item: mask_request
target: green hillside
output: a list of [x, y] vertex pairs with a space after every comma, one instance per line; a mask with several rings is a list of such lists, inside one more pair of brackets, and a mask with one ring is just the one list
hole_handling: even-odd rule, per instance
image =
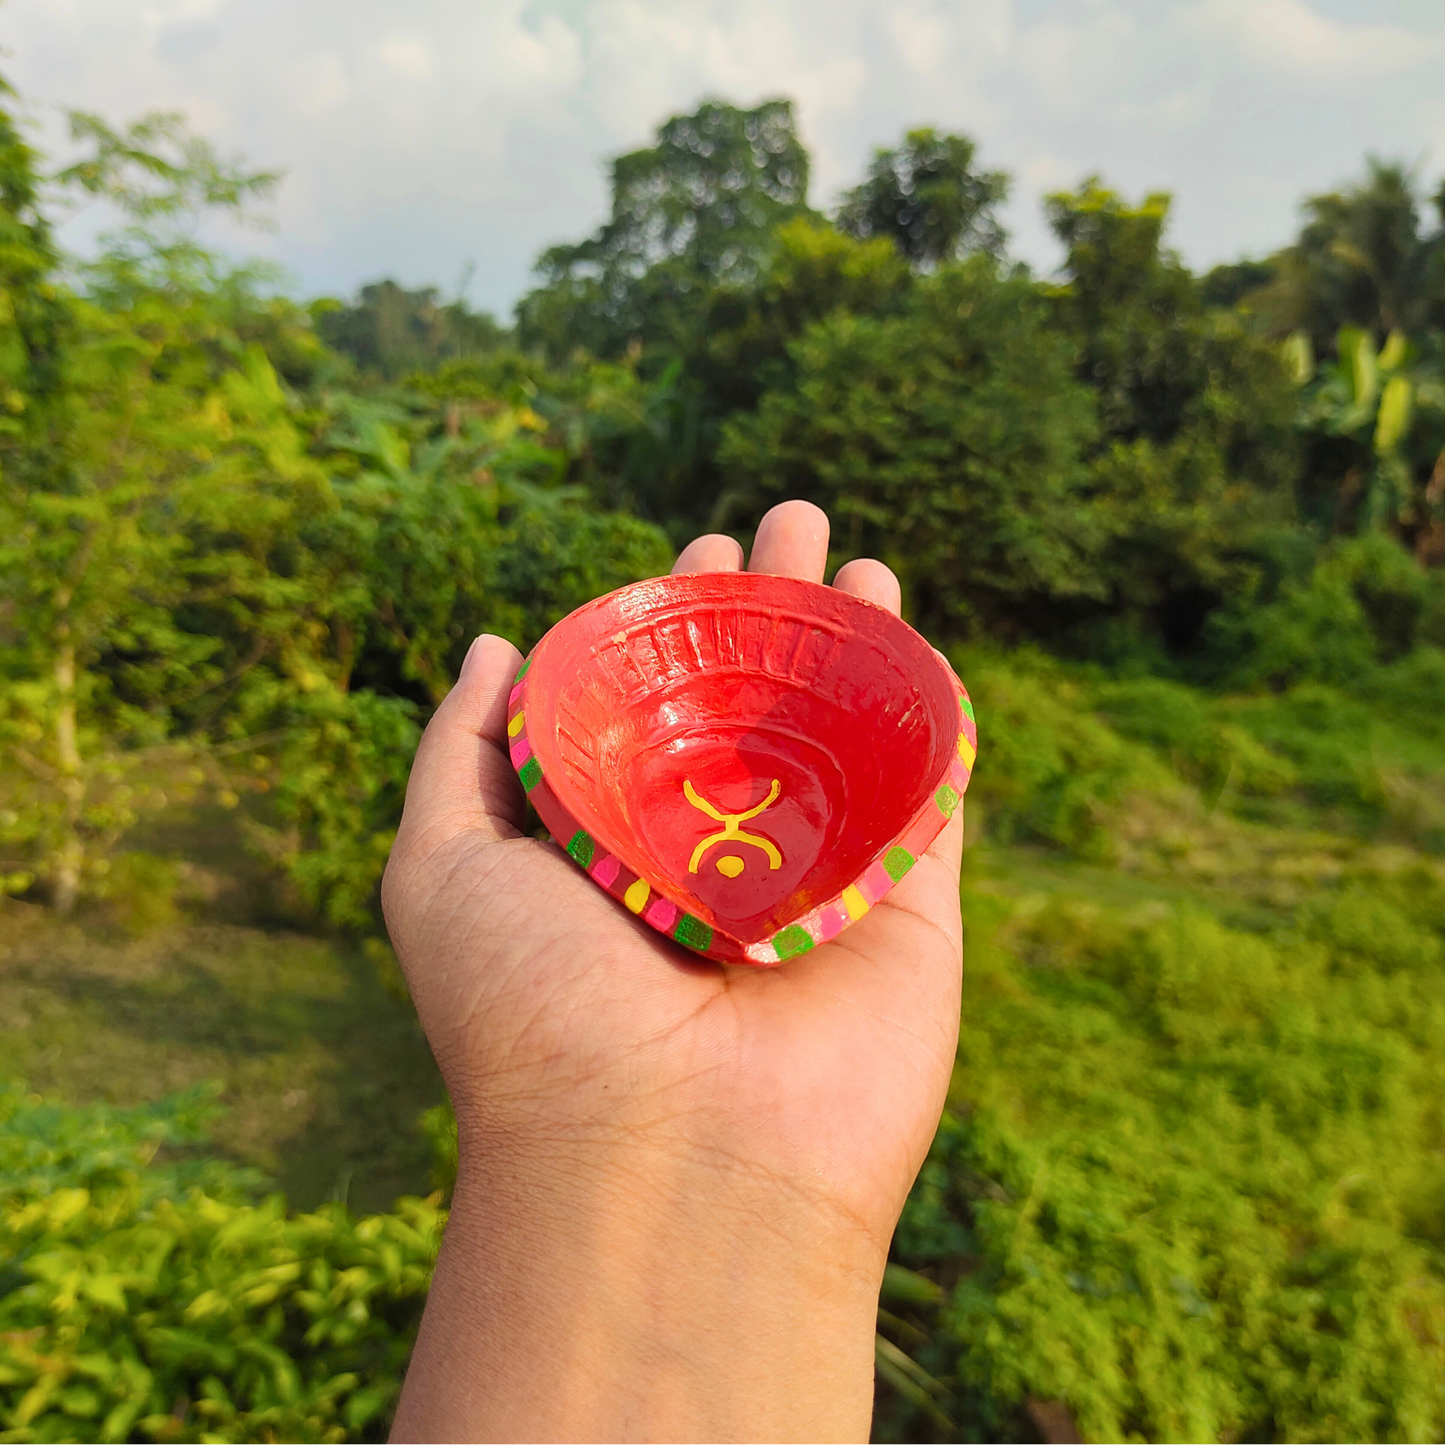
[[[1445, 1425], [1445, 473], [1445, 196], [1376, 161], [1355, 187], [1307, 200], [1301, 234], [1275, 254], [1196, 277], [1167, 246], [1168, 197], [1122, 198], [1096, 176], [1047, 203], [1067, 261], [1051, 279], [1012, 261], [997, 214], [1009, 177], [980, 169], [971, 140], [919, 129], [883, 151], [830, 215], [814, 209], [790, 104], [705, 104], [614, 165], [612, 214], [593, 236], [546, 251], [512, 326], [391, 281], [308, 303], [195, 243], [200, 220], [261, 205], [273, 182], [158, 116], [124, 129], [73, 117], [80, 160], [59, 171], [24, 142], [24, 103], [5, 94], [0, 146], [0, 1440], [368, 1439], [384, 1436], [434, 1260], [456, 1149], [439, 1082], [382, 932], [377, 892], [416, 739], [482, 629], [527, 646], [582, 601], [670, 566], [679, 544], [704, 528], [746, 536], [773, 501], [806, 496], [834, 519], [832, 564], [876, 554], [899, 572], [906, 616], [950, 656], [974, 697], [980, 733], [963, 887], [968, 932], [962, 1042], [948, 1111], [899, 1227], [878, 1320], [878, 1439], [1440, 1439]], [[119, 221], [91, 258], [66, 255], [52, 226], [63, 197], [105, 202]]]

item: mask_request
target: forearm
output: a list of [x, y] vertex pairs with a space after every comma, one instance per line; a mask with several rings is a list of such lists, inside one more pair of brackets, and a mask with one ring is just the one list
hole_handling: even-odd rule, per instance
[[625, 1169], [536, 1160], [513, 1171], [499, 1158], [463, 1175], [395, 1427], [394, 1438], [440, 1440], [865, 1440], [871, 1419], [874, 1317], [884, 1255], [877, 1243], [773, 1179], [749, 1180], [726, 1168], [673, 1163], [635, 1150]]

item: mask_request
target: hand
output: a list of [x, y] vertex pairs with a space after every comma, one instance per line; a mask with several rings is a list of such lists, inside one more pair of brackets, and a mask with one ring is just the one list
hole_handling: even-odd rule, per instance
[[[876, 1300], [893, 1228], [939, 1119], [956, 1051], [962, 977], [959, 890], [962, 810], [886, 899], [836, 939], [771, 970], [721, 966], [699, 959], [640, 922], [594, 885], [555, 844], [523, 836], [524, 797], [507, 758], [505, 706], [521, 657], [505, 640], [481, 636], [421, 741], [382, 894], [389, 930], [459, 1119], [460, 1169], [449, 1227], [395, 1426], [398, 1439], [865, 1439], [869, 1430]], [[826, 515], [806, 502], [776, 506], [758, 527], [750, 569], [822, 581], [829, 533]], [[833, 585], [898, 611], [899, 583], [881, 563], [858, 560], [840, 569]], [[729, 537], [705, 536], [684, 550], [675, 572], [740, 570], [742, 551]]]

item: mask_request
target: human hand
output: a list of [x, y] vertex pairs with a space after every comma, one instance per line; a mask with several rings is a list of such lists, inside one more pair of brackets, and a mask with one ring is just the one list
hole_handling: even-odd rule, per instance
[[[770, 970], [703, 962], [622, 910], [555, 846], [523, 835], [524, 797], [506, 754], [506, 702], [521, 656], [503, 639], [480, 637], [424, 735], [413, 769], [403, 819], [382, 889], [388, 927], [457, 1113], [461, 1163], [448, 1233], [395, 1426], [400, 1438], [866, 1438], [871, 1411], [873, 1317], [892, 1230], [939, 1120], [955, 1054], [962, 966], [958, 884], [963, 810], [883, 901], [836, 939]], [[749, 570], [823, 580], [829, 523], [810, 503], [775, 506], [758, 528]], [[898, 611], [898, 582], [881, 563], [859, 560], [840, 569], [833, 585]], [[742, 551], [729, 537], [707, 536], [685, 548], [674, 571], [740, 570]]]

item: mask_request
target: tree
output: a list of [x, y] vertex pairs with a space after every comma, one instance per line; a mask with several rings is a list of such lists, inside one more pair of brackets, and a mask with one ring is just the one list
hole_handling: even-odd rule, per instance
[[1423, 564], [1434, 560], [1440, 537], [1441, 492], [1445, 487], [1445, 378], [1436, 359], [1425, 356], [1398, 329], [1377, 352], [1370, 332], [1345, 326], [1336, 339], [1333, 357], [1317, 367], [1305, 332], [1296, 333], [1288, 346], [1302, 384], [1299, 418], [1311, 442], [1311, 461], [1302, 490], [1309, 513], [1326, 529], [1341, 533], [1387, 531], [1408, 545]]
[[407, 290], [389, 278], [362, 287], [355, 303], [316, 305], [317, 330], [326, 343], [351, 358], [362, 369], [394, 380], [409, 371], [431, 369], [443, 362], [485, 355], [501, 348], [508, 335], [490, 314], [473, 312], [461, 298], [444, 303], [435, 287]]
[[1242, 301], [1276, 337], [1303, 330], [1322, 354], [1331, 348], [1340, 329], [1347, 326], [1367, 332], [1378, 347], [1393, 330], [1417, 338], [1429, 330], [1445, 328], [1445, 184], [1433, 198], [1439, 221], [1433, 229], [1425, 229], [1417, 176], [1406, 167], [1370, 157], [1363, 181], [1337, 191], [1308, 197], [1304, 203], [1305, 222], [1295, 243], [1269, 258], [1270, 278], [1244, 293]]
[[202, 788], [232, 807], [247, 796], [242, 828], [333, 923], [365, 925], [391, 836], [419, 716], [446, 692], [471, 636], [485, 626], [526, 642], [581, 601], [669, 563], [666, 541], [646, 524], [600, 512], [562, 482], [572, 458], [539, 438], [547, 424], [525, 404], [495, 399], [454, 422], [424, 397], [364, 403], [326, 389], [304, 400], [289, 390], [265, 349], [270, 344], [301, 375], [337, 370], [304, 308], [258, 292], [246, 270], [227, 270], [191, 240], [197, 206], [238, 205], [266, 183], [167, 124], [141, 122], [119, 132], [88, 116], [76, 128], [96, 152], [62, 177], [120, 207], [129, 221], [90, 263], [69, 262], [70, 289], [47, 237], [29, 152], [0, 149], [9, 167], [7, 285], [13, 424], [0, 444], [0, 878], [17, 890], [37, 880], [62, 912], [88, 892], [103, 892], [110, 853], [145, 808]]
[[772, 100], [746, 111], [719, 101], [705, 103], [693, 114], [671, 118], [659, 129], [655, 146], [618, 157], [613, 163], [611, 219], [585, 242], [553, 247], [537, 263], [544, 284], [518, 304], [518, 331], [522, 343], [562, 360], [579, 347], [596, 356], [618, 358], [634, 341], [645, 347], [687, 333], [709, 285], [742, 282], [757, 274], [776, 223], [807, 212], [808, 156], [797, 136], [790, 101]]
[[886, 236], [914, 265], [935, 266], [973, 251], [1001, 256], [1006, 237], [994, 211], [1007, 197], [1010, 179], [1002, 172], [985, 172], [974, 169], [975, 143], [963, 135], [941, 135], [929, 127], [908, 132], [899, 148], [876, 150], [864, 183], [845, 194], [838, 213], [838, 229], [861, 240]]
[[[1046, 207], [1054, 230], [1066, 247], [1065, 284], [1055, 291], [1056, 314], [1076, 339], [1076, 375], [1096, 392], [1104, 432], [1092, 460], [1095, 502], [1108, 519], [1109, 544], [1098, 559], [1111, 604], [1089, 626], [1125, 629], [1181, 652], [1194, 646], [1207, 613], [1225, 597], [1251, 587], [1265, 563], [1259, 549], [1291, 521], [1296, 460], [1293, 382], [1279, 354], [1231, 315], [1208, 307], [1197, 281], [1163, 242], [1170, 197], [1157, 193], [1132, 206], [1092, 177], [1076, 192], [1049, 196]], [[1076, 636], [1074, 646], [1102, 645]]]
[[[194, 366], [177, 365], [176, 341], [195, 321], [188, 299], [173, 292], [121, 314], [83, 301], [60, 285], [60, 264], [39, 206], [36, 159], [18, 142], [8, 113], [0, 124], [5, 184], [0, 225], [8, 234], [9, 335], [1, 348], [11, 377], [10, 412], [16, 419], [0, 476], [0, 625], [8, 645], [0, 685], [0, 736], [10, 791], [23, 805], [0, 812], [0, 838], [39, 859], [58, 908], [69, 909], [83, 885], [90, 839], [110, 839], [132, 819], [143, 752], [125, 761], [97, 732], [97, 717], [105, 716], [111, 730], [153, 747], [165, 729], [126, 688], [143, 678], [153, 683], [206, 659], [216, 649], [207, 639], [181, 637], [166, 614], [178, 595], [176, 558], [187, 549], [184, 535], [157, 520], [171, 502], [177, 472], [194, 473], [196, 456], [228, 452], [214, 409], [199, 404]], [[94, 147], [91, 156], [60, 174], [59, 183], [108, 198], [136, 219], [169, 223], [195, 206], [219, 201], [232, 206], [266, 190], [272, 179], [223, 164], [203, 142], [184, 142], [172, 117], [149, 117], [121, 136], [90, 116], [72, 117], [72, 133]], [[177, 281], [194, 259], [192, 250], [172, 236], [156, 244], [149, 258]], [[128, 231], [95, 274], [138, 275], [137, 234]], [[121, 683], [91, 671], [103, 653], [117, 659]], [[29, 873], [12, 869], [12, 881], [23, 884]], [[162, 152], [179, 144], [180, 160]], [[224, 506], [222, 484], [213, 505]]]
[[918, 282], [898, 315], [869, 318], [836, 311], [810, 326], [791, 347], [792, 377], [764, 395], [755, 413], [738, 415], [725, 428], [721, 456], [739, 488], [752, 487], [757, 506], [789, 495], [814, 500], [834, 516], [839, 551], [880, 555], [900, 572], [911, 617], [948, 635], [985, 627], [1002, 638], [1027, 633], [1054, 606], [1098, 591], [1089, 558], [1098, 541], [1088, 505], [1083, 453], [1095, 436], [1095, 413], [1087, 390], [1072, 379], [1072, 346], [1052, 326], [1047, 303], [1025, 278], [1000, 276], [992, 260], [979, 256]]

